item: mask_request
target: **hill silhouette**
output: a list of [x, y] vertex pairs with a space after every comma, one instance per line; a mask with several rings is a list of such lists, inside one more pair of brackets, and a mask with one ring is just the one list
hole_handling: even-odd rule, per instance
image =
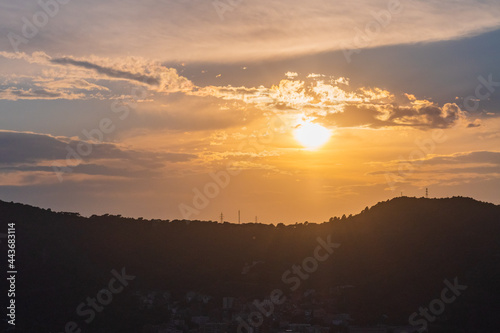
[[[79, 319], [74, 308], [89, 296], [94, 295], [108, 283], [112, 269], [119, 270], [123, 267], [136, 279], [82, 331], [89, 332], [141, 332], [147, 324], [160, 324], [172, 316], [171, 307], [160, 303], [145, 309], [137, 298], [148, 291], [168, 293], [171, 298], [181, 299], [191, 290], [211, 297], [205, 308], [195, 309], [189, 304], [184, 305], [193, 313], [215, 313], [224, 296], [232, 296], [240, 301], [266, 298], [273, 289], [282, 289], [290, 300], [314, 289], [318, 294], [333, 295], [328, 312], [348, 313], [357, 325], [373, 325], [383, 321], [395, 324], [408, 324], [408, 317], [441, 295], [445, 279], [452, 282], [455, 278], [468, 288], [430, 325], [430, 332], [497, 332], [500, 324], [500, 206], [461, 197], [435, 199], [400, 197], [368, 207], [358, 215], [332, 219], [322, 224], [305, 223], [292, 225], [236, 224], [207, 221], [171, 221], [134, 219], [110, 215], [83, 217], [75, 213], [55, 212], [26, 205], [0, 201], [1, 232], [7, 229], [7, 223], [16, 222], [16, 259], [19, 267], [16, 296], [19, 332], [63, 332], [66, 322]], [[302, 280], [297, 290], [291, 290], [291, 283], [284, 282], [283, 273], [313, 256], [319, 238], [339, 244], [327, 259], [317, 263], [317, 268]], [[303, 315], [297, 314], [296, 321], [308, 320]]]

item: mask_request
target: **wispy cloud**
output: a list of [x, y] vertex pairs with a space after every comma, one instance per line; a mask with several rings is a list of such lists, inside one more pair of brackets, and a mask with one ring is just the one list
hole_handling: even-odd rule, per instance
[[[187, 2], [174, 0], [160, 1], [147, 0], [126, 2], [115, 0], [105, 1], [89, 0], [84, 2], [73, 2], [61, 9], [57, 17], [47, 25], [28, 43], [20, 45], [20, 50], [30, 52], [40, 50], [84, 56], [92, 54], [104, 57], [115, 57], [125, 54], [166, 60], [195, 61], [234, 61], [296, 56], [359, 46], [355, 41], [367, 36], [358, 36], [379, 21], [383, 11], [387, 11], [390, 2], [386, 0], [365, 0], [338, 2], [323, 0], [313, 0], [304, 5], [303, 1], [257, 0], [242, 3], [233, 10], [226, 13], [222, 22], [211, 1], [194, 0]], [[454, 39], [498, 28], [500, 24], [500, 4], [494, 0], [471, 0], [417, 1], [401, 0], [396, 2], [400, 10], [391, 15], [390, 24], [382, 27], [383, 31], [375, 35], [370, 34], [370, 43], [363, 43], [361, 47], [370, 47]], [[27, 0], [20, 0], [18, 4], [0, 12], [0, 29], [3, 35], [11, 32], [22, 36], [23, 16], [30, 17], [40, 9]], [[4, 50], [12, 49], [8, 39], [4, 37], [0, 42], [0, 48]]]
[[[163, 66], [160, 62], [152, 60], [133, 58], [114, 59], [100, 58], [93, 57], [94, 61], [76, 59], [68, 57], [57, 58], [49, 60], [52, 64], [63, 65], [70, 65], [86, 69], [92, 70], [109, 78], [122, 79], [129, 80], [138, 83], [153, 86], [156, 91], [168, 93], [183, 91], [184, 92], [193, 90], [195, 87], [190, 80], [178, 74], [176, 69]], [[102, 64], [95, 62], [99, 60]]]
[[404, 185], [410, 185], [419, 187], [431, 185], [452, 186], [488, 180], [497, 180], [500, 176], [500, 151], [471, 151], [469, 152], [463, 152], [446, 155], [431, 155], [422, 159], [412, 160], [399, 160], [384, 162], [379, 164], [384, 166], [384, 170], [370, 172], [368, 175], [375, 176], [385, 175], [389, 173], [395, 175], [399, 175], [401, 164], [406, 168], [410, 167], [411, 174], [407, 177], [394, 178], [394, 183], [400, 187]]
[[151, 85], [158, 85], [160, 82], [160, 80], [154, 77], [138, 73], [133, 73], [125, 71], [105, 67], [86, 61], [77, 60], [69, 58], [57, 58], [49, 60], [53, 63], [63, 65], [71, 65], [88, 69], [94, 70], [101, 74], [103, 74], [113, 78], [121, 78], [148, 84]]
[[[17, 64], [20, 68], [19, 72], [11, 74], [5, 74], [0, 80], [0, 99], [16, 100], [23, 99], [71, 99], [110, 98], [123, 95], [124, 91], [117, 90], [110, 82], [126, 82], [132, 85], [140, 85], [147, 88], [152, 92], [166, 93], [189, 92], [196, 88], [190, 80], [178, 74], [176, 69], [165, 67], [158, 61], [134, 58], [121, 58], [113, 59], [94, 57], [87, 59], [79, 59], [68, 57], [54, 58], [43, 52], [38, 52], [31, 55], [24, 53], [0, 52], [0, 57], [4, 58], [7, 64], [21, 62], [29, 65], [27, 69]], [[131, 93], [132, 87], [128, 87], [127, 95]], [[106, 96], [102, 96], [103, 92], [106, 92]]]
[[187, 162], [197, 157], [193, 154], [169, 152], [159, 152], [131, 149], [112, 143], [85, 143], [91, 146], [91, 153], [80, 158], [76, 152], [81, 150], [80, 146], [83, 142], [73, 138], [57, 137], [45, 134], [23, 132], [5, 131], [0, 131], [0, 173], [35, 173], [39, 175], [44, 172], [44, 179], [49, 176], [52, 182], [56, 182], [53, 165], [60, 165], [70, 166], [72, 175], [84, 174], [89, 175], [115, 176], [124, 177], [139, 177], [152, 176], [153, 173], [159, 175], [167, 163]]

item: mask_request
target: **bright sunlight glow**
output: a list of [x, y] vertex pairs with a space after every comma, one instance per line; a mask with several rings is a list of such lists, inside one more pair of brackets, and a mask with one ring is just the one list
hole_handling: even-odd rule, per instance
[[307, 122], [301, 124], [295, 129], [293, 133], [296, 140], [305, 147], [312, 150], [316, 149], [320, 147], [326, 143], [329, 139], [331, 135], [330, 130], [318, 124]]

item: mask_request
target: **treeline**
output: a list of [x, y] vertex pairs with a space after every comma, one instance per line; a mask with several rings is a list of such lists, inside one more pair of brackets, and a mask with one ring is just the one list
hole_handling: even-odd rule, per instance
[[[75, 307], [88, 296], [94, 295], [109, 281], [111, 270], [124, 268], [136, 278], [122, 294], [118, 295], [104, 315], [97, 317], [93, 325], [131, 332], [144, 321], [146, 314], [137, 311], [135, 293], [144, 290], [169, 291], [179, 295], [194, 290], [212, 296], [216, 303], [225, 296], [262, 300], [276, 287], [292, 293], [282, 279], [283, 273], [312, 255], [318, 243], [318, 237], [340, 244], [333, 254], [308, 276], [294, 293], [303, 293], [310, 288], [327, 292], [345, 284], [354, 286], [344, 301], [342, 311], [349, 313], [359, 324], [376, 322], [384, 314], [392, 322], [407, 323], [409, 315], [439, 296], [444, 280], [456, 278], [469, 287], [462, 297], [448, 307], [443, 325], [454, 327], [482, 327], [486, 330], [500, 327], [500, 287], [497, 282], [500, 275], [500, 206], [460, 197], [436, 199], [402, 197], [379, 203], [354, 216], [335, 218], [320, 224], [304, 222], [291, 225], [236, 224], [205, 221], [132, 219], [114, 215], [83, 217], [76, 213], [56, 212], [20, 204], [0, 202], [0, 214], [3, 231], [7, 222], [16, 222], [17, 246], [19, 265], [19, 322], [28, 331], [62, 331], [65, 323], [76, 318]], [[163, 313], [149, 314], [146, 318], [162, 318]]]

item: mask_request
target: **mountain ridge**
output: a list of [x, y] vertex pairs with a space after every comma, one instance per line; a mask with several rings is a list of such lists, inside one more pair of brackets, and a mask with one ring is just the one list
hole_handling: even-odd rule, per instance
[[[459, 201], [473, 203], [487, 207], [500, 207], [500, 204], [496, 204], [479, 200], [469, 197], [458, 196], [441, 198], [435, 198], [415, 197], [401, 196], [378, 202], [370, 207], [366, 206], [366, 208], [357, 214], [350, 214], [350, 218], [356, 216], [362, 213], [366, 210], [370, 210], [378, 208], [382, 206], [393, 204], [395, 202], [420, 203], [425, 201], [430, 202], [457, 202]], [[167, 219], [149, 219], [129, 217], [123, 216], [120, 214], [115, 215], [111, 214], [104, 214], [100, 215], [94, 214], [88, 217], [81, 215], [77, 212], [61, 211], [56, 211], [49, 208], [43, 208], [33, 205], [10, 201], [0, 200], [0, 209], [10, 205], [14, 207], [26, 209], [43, 211], [55, 214], [62, 214], [66, 216], [75, 216], [83, 218], [108, 217], [119, 217], [127, 220], [146, 221], [161, 221], [165, 222], [178, 221], [190, 221], [217, 222], [219, 221], [209, 220]], [[276, 225], [272, 223], [263, 223], [245, 222], [242, 224], [251, 224]], [[306, 222], [309, 224], [319, 224], [329, 222], [328, 220], [323, 222]], [[239, 224], [235, 222], [232, 222], [224, 221], [224, 223]], [[292, 223], [285, 225], [294, 225]], [[276, 223], [280, 225], [284, 223]]]
[[[0, 202], [0, 213], [3, 231], [8, 222], [16, 222], [16, 249], [20, 267], [19, 278], [20, 322], [45, 325], [34, 330], [44, 332], [63, 327], [65, 322], [75, 317], [75, 306], [89, 295], [94, 295], [108, 279], [111, 270], [125, 267], [127, 272], [137, 277], [123, 295], [119, 295], [99, 322], [110, 331], [137, 331], [145, 321], [159, 322], [170, 315], [167, 309], [139, 310], [135, 294], [147, 291], [171, 292], [179, 297], [192, 290], [212, 296], [217, 305], [225, 295], [241, 299], [263, 299], [274, 289], [281, 288], [289, 298], [300, 297], [308, 290], [316, 290], [320, 293], [335, 293], [339, 286], [352, 285], [327, 309], [335, 313], [350, 313], [357, 324], [374, 324], [384, 315], [393, 323], [406, 324], [410, 315], [440, 295], [445, 280], [456, 280], [469, 287], [457, 301], [447, 307], [444, 317], [434, 324], [447, 325], [457, 332], [456, 327], [482, 327], [486, 331], [500, 326], [500, 287], [497, 282], [500, 278], [500, 206], [462, 197], [437, 199], [398, 197], [372, 206], [353, 216], [332, 219], [323, 223], [299, 223], [290, 225], [242, 224], [178, 220], [142, 220], [110, 215], [82, 217], [76, 213], [58, 212], [22, 204]], [[313, 255], [319, 239], [339, 244], [332, 254], [301, 282], [298, 290], [291, 290], [283, 274]], [[112, 320], [124, 313], [128, 314], [120, 321]], [[55, 311], [57, 318], [47, 322]], [[296, 320], [304, 320], [300, 315]]]

